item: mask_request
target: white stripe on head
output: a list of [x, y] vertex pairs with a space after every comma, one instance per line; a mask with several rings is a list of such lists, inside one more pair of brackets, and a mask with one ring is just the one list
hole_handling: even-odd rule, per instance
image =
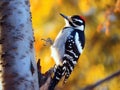
[[73, 19], [79, 22], [83, 23], [83, 21], [79, 19], [80, 20], [77, 19]]
[[79, 36], [77, 32], [76, 31], [75, 37], [75, 41], [77, 48], [80, 54], [81, 53], [82, 53], [83, 50], [82, 49], [81, 42], [79, 40]]

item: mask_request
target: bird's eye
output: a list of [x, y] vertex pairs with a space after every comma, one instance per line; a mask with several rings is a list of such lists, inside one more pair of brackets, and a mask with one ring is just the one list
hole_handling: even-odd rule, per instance
[[75, 24], [80, 26], [81, 24], [82, 26], [82, 21], [77, 19], [72, 19], [72, 22]]
[[76, 22], [75, 18], [74, 20], [73, 18], [73, 22]]

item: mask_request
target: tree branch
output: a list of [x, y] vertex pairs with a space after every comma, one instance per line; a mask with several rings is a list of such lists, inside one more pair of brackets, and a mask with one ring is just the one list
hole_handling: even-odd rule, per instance
[[107, 77], [99, 81], [92, 85], [90, 85], [82, 89], [79, 90], [92, 90], [96, 87], [107, 81], [108, 81], [120, 75], [120, 70]]
[[39, 81], [38, 79], [39, 83], [40, 90], [48, 90], [49, 85], [52, 79], [51, 80], [51, 75], [53, 72], [53, 68], [50, 69], [44, 74], [41, 73], [40, 58], [37, 63], [38, 73], [38, 77]]
[[[51, 75], [53, 72], [53, 68], [49, 69], [45, 74], [42, 74], [41, 71], [40, 60], [39, 58], [37, 65], [38, 69], [38, 73], [39, 83], [40, 90], [50, 90], [48, 88], [52, 79], [51, 80]], [[120, 75], [120, 70], [116, 72], [111, 75], [110, 75], [107, 77], [99, 81], [94, 84], [87, 86], [84, 88], [79, 90], [92, 90], [103, 83], [112, 79]]]

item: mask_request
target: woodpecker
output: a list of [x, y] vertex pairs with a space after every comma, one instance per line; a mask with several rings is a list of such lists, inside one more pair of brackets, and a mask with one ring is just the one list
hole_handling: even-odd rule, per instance
[[84, 33], [85, 27], [85, 20], [81, 17], [83, 16], [75, 15], [71, 16], [67, 16], [63, 14], [60, 13], [60, 14], [65, 20], [66, 25], [65, 26], [59, 33], [56, 38], [52, 46], [51, 47], [51, 55], [54, 60], [56, 64], [54, 70], [54, 74], [49, 87], [49, 90], [53, 90], [54, 88], [58, 83], [63, 76], [64, 76], [64, 80], [63, 82], [64, 84], [69, 77], [74, 68], [78, 61], [79, 57], [81, 54], [83, 50], [85, 43], [85, 37]]

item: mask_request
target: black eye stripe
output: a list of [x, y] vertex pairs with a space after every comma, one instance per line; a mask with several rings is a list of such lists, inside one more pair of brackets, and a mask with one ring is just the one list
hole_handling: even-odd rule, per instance
[[82, 23], [78, 21], [73, 21], [74, 24], [78, 25], [82, 25]]
[[73, 23], [71, 22], [68, 23], [73, 27], [75, 27]]

